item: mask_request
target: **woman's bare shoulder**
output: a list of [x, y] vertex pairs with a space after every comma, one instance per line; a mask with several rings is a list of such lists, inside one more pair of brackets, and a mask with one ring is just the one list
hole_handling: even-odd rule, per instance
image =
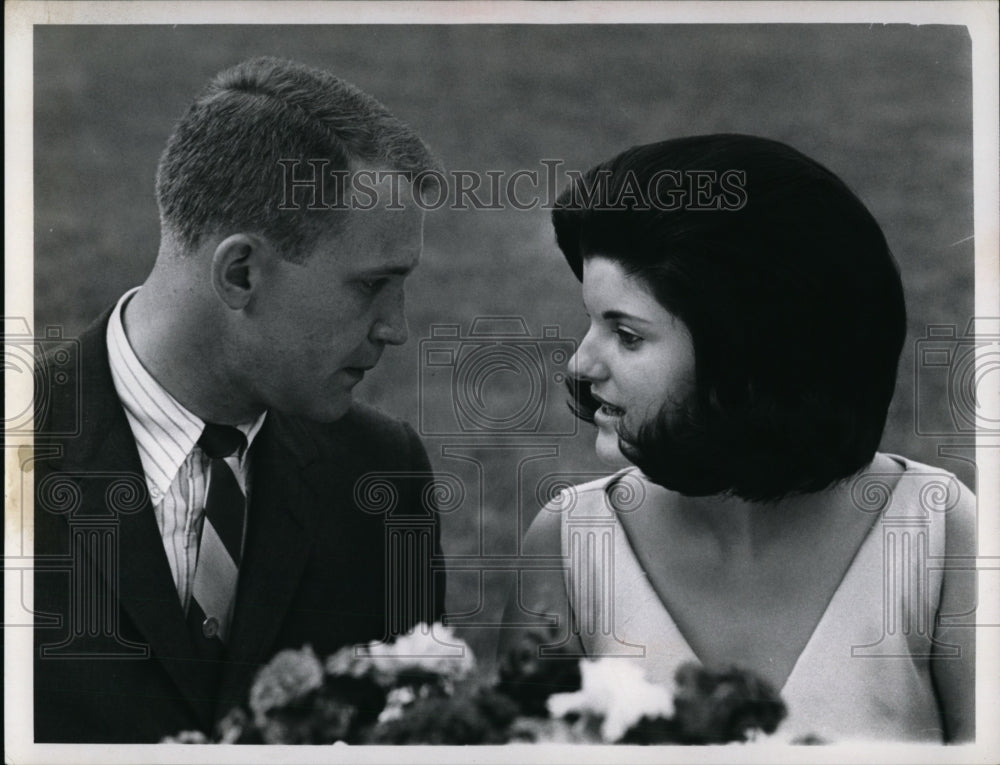
[[563, 555], [562, 526], [568, 518], [590, 518], [596, 516], [610, 516], [614, 509], [617, 494], [630, 496], [636, 493], [634, 488], [620, 488], [621, 483], [635, 480], [629, 477], [637, 471], [633, 468], [617, 472], [586, 483], [565, 487], [540, 509], [523, 540], [522, 555]]
[[561, 535], [562, 515], [557, 508], [550, 503], [540, 509], [525, 535], [522, 546], [522, 555], [532, 556], [545, 555], [561, 555]]

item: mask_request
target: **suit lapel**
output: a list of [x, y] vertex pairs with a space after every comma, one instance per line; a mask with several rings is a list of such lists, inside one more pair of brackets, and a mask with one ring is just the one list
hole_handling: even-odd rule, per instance
[[271, 412], [254, 444], [251, 459], [251, 494], [248, 529], [228, 654], [228, 663], [223, 675], [218, 713], [225, 713], [225, 706], [245, 700], [245, 690], [258, 666], [270, 659], [278, 630], [290, 606], [308, 558], [312, 537], [310, 531], [324, 485], [328, 480], [326, 463], [317, 461], [312, 437], [302, 425]]
[[[115, 391], [106, 354], [105, 337], [107, 319], [107, 314], [81, 337], [82, 402], [85, 412], [79, 439], [68, 447], [59, 469], [79, 483], [83, 500], [81, 507], [90, 513], [112, 514], [117, 518], [119, 603], [150, 647], [153, 659], [160, 662], [201, 719], [211, 724], [213, 690], [207, 673], [200, 671], [193, 642], [189, 635], [147, 491], [142, 466], [128, 421]], [[141, 489], [141, 501], [124, 511], [109, 507], [108, 490], [111, 483], [124, 478]], [[104, 576], [114, 575], [106, 560], [91, 559]]]

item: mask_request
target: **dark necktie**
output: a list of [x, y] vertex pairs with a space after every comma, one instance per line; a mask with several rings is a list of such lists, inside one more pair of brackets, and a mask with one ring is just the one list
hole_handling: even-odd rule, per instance
[[244, 435], [235, 427], [207, 423], [198, 444], [211, 461], [208, 489], [196, 569], [188, 613], [188, 622], [200, 652], [204, 658], [220, 658], [228, 640], [237, 586], [242, 550], [246, 513], [246, 498], [225, 458], [239, 452], [247, 442]]

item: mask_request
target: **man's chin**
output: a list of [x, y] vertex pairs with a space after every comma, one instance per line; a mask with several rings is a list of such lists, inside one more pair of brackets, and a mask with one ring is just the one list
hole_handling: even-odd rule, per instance
[[320, 422], [333, 422], [340, 419], [347, 414], [353, 404], [353, 399], [348, 396], [334, 404], [325, 408], [321, 415]]
[[353, 404], [353, 400], [349, 395], [332, 400], [316, 402], [309, 406], [298, 406], [287, 409], [284, 413], [319, 423], [332, 423], [342, 418], [349, 411]]

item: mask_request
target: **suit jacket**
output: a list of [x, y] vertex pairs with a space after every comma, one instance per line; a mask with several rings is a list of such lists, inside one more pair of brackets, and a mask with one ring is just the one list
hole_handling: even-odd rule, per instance
[[345, 645], [399, 635], [417, 622], [439, 620], [444, 604], [444, 571], [431, 567], [431, 556], [440, 556], [439, 528], [429, 489], [430, 468], [425, 451], [411, 427], [359, 404], [335, 424], [318, 424], [270, 412], [252, 448], [251, 491], [246, 540], [227, 655], [220, 664], [200, 660], [189, 633], [163, 548], [131, 430], [112, 383], [105, 342], [108, 313], [62, 353], [46, 353], [38, 369], [35, 453], [35, 601], [34, 716], [36, 742], [153, 742], [182, 730], [209, 730], [232, 706], [246, 701], [256, 670], [280, 650], [310, 644], [321, 658]]

